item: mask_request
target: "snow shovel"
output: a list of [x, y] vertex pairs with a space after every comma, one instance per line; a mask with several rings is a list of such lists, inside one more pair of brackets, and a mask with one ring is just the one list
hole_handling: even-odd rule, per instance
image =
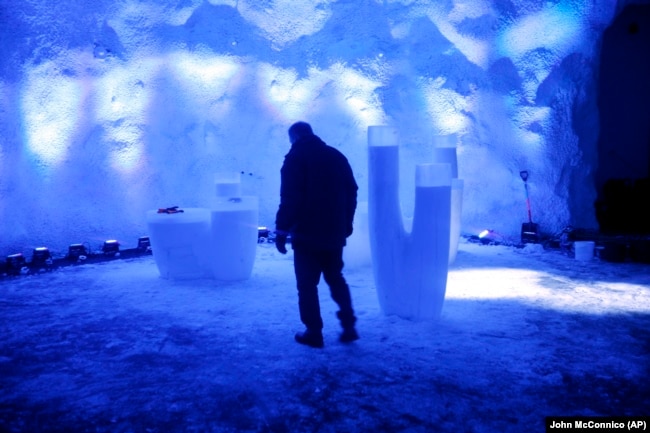
[[520, 176], [524, 182], [526, 194], [526, 201], [528, 216], [529, 221], [522, 223], [521, 234], [521, 241], [523, 244], [528, 243], [539, 243], [539, 237], [538, 224], [532, 222], [532, 218], [527, 181], [528, 177], [528, 171], [524, 170], [525, 171], [520, 171]]

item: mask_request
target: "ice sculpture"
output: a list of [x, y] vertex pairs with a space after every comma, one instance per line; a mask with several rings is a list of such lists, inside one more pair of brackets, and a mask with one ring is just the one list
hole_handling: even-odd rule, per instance
[[433, 149], [433, 162], [438, 163], [447, 163], [451, 165], [452, 187], [451, 210], [450, 247], [449, 258], [450, 266], [456, 259], [461, 231], [462, 201], [464, 184], [463, 180], [458, 179], [458, 167], [456, 143], [456, 134], [442, 136], [435, 136], [433, 140], [437, 147]]
[[223, 198], [241, 197], [241, 174], [237, 172], [222, 172], [215, 175], [215, 191], [216, 197]]
[[209, 240], [208, 265], [211, 275], [218, 280], [234, 281], [248, 279], [252, 272], [256, 253], [258, 232], [258, 212], [259, 206], [257, 197], [241, 195], [240, 174], [234, 174], [228, 175], [217, 175], [215, 182], [216, 199], [210, 211], [211, 230]]
[[258, 197], [242, 196], [239, 173], [216, 176], [215, 185], [216, 198], [209, 209], [197, 208], [184, 209], [170, 213], [147, 212], [147, 220], [153, 254], [161, 276], [165, 278], [184, 279], [206, 277], [228, 281], [243, 280], [249, 278], [252, 272], [256, 253], [258, 230]]
[[450, 245], [451, 196], [451, 165], [437, 163], [416, 165], [416, 176], [415, 207], [411, 232], [407, 232], [404, 227], [399, 199], [399, 141], [397, 131], [389, 126], [370, 126], [368, 130], [369, 168], [369, 196], [368, 209], [370, 242], [374, 276], [380, 305], [384, 314], [419, 320], [436, 319], [440, 316], [445, 296]]
[[450, 265], [454, 263], [457, 255], [461, 232], [461, 224], [462, 208], [464, 181], [461, 179], [452, 179], [451, 184], [451, 210], [450, 233], [450, 240], [449, 263]]
[[353, 234], [347, 240], [347, 244], [343, 252], [344, 263], [346, 268], [359, 268], [371, 265], [370, 245], [368, 223], [368, 203], [363, 201], [358, 203], [355, 214], [353, 224]]
[[147, 211], [147, 225], [154, 258], [160, 274], [163, 278], [178, 279], [185, 279], [207, 277], [206, 260], [207, 248], [206, 241], [210, 232], [210, 214], [208, 209], [200, 208], [189, 208], [170, 213], [160, 213], [156, 210]]
[[439, 163], [447, 163], [451, 165], [451, 174], [452, 178], [458, 178], [458, 172], [457, 151], [455, 143], [456, 141], [456, 134], [445, 136], [434, 136], [433, 142], [436, 146], [433, 150], [433, 158], [432, 162]]

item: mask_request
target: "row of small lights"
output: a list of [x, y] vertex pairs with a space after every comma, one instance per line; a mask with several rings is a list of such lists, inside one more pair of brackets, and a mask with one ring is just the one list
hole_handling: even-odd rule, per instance
[[[22, 253], [13, 254], [6, 257], [4, 273], [0, 271], [0, 277], [3, 273], [9, 275], [23, 275], [33, 272], [47, 270], [53, 267], [54, 263], [54, 259], [51, 253], [47, 247], [38, 247], [33, 249], [31, 260], [29, 264]], [[81, 263], [87, 260], [89, 256], [93, 256], [93, 253], [83, 244], [78, 243], [69, 245], [68, 252], [64, 259], [69, 264]], [[106, 258], [115, 258], [120, 257], [120, 243], [116, 240], [106, 240], [102, 246], [101, 255]], [[150, 240], [148, 236], [143, 236], [138, 239], [136, 251], [140, 253], [151, 253], [152, 251]], [[273, 238], [271, 231], [266, 227], [258, 227], [258, 243], [272, 242]]]
[[[29, 264], [22, 253], [14, 254], [7, 256], [5, 264], [6, 274], [11, 275], [23, 275], [33, 271], [46, 270], [54, 265], [54, 259], [51, 253], [47, 247], [38, 247], [33, 249], [31, 260]], [[68, 252], [64, 259], [70, 264], [83, 262], [94, 254], [83, 244], [77, 243], [69, 245]], [[116, 240], [106, 240], [102, 247], [102, 255], [107, 258], [115, 258], [120, 256], [120, 243]], [[151, 253], [151, 246], [149, 236], [143, 236], [138, 239], [138, 244], [136, 251], [143, 253]]]

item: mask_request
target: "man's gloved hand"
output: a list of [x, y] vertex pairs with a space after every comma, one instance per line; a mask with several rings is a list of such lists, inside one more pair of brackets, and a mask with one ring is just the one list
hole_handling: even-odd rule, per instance
[[287, 252], [286, 245], [287, 237], [287, 233], [282, 231], [276, 231], [275, 244], [277, 250], [282, 254], [286, 254]]

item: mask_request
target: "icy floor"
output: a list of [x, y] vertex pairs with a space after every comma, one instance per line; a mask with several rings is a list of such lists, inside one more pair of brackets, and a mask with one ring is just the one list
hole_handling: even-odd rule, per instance
[[417, 323], [381, 314], [369, 267], [346, 270], [359, 320], [360, 341], [348, 346], [338, 343], [335, 307], [324, 286], [320, 288], [327, 346], [321, 350], [300, 346], [293, 341], [293, 333], [301, 329], [297, 311], [291, 254], [281, 257], [270, 244], [259, 245], [253, 277], [245, 282], [224, 284], [209, 280], [171, 281], [160, 278], [152, 257], [65, 268], [51, 273], [0, 281], [0, 432], [432, 432], [543, 432], [545, 415], [647, 415], [650, 399], [650, 266], [630, 263], [579, 262], [558, 252], [462, 243], [455, 265], [450, 270], [443, 316], [439, 323]]

